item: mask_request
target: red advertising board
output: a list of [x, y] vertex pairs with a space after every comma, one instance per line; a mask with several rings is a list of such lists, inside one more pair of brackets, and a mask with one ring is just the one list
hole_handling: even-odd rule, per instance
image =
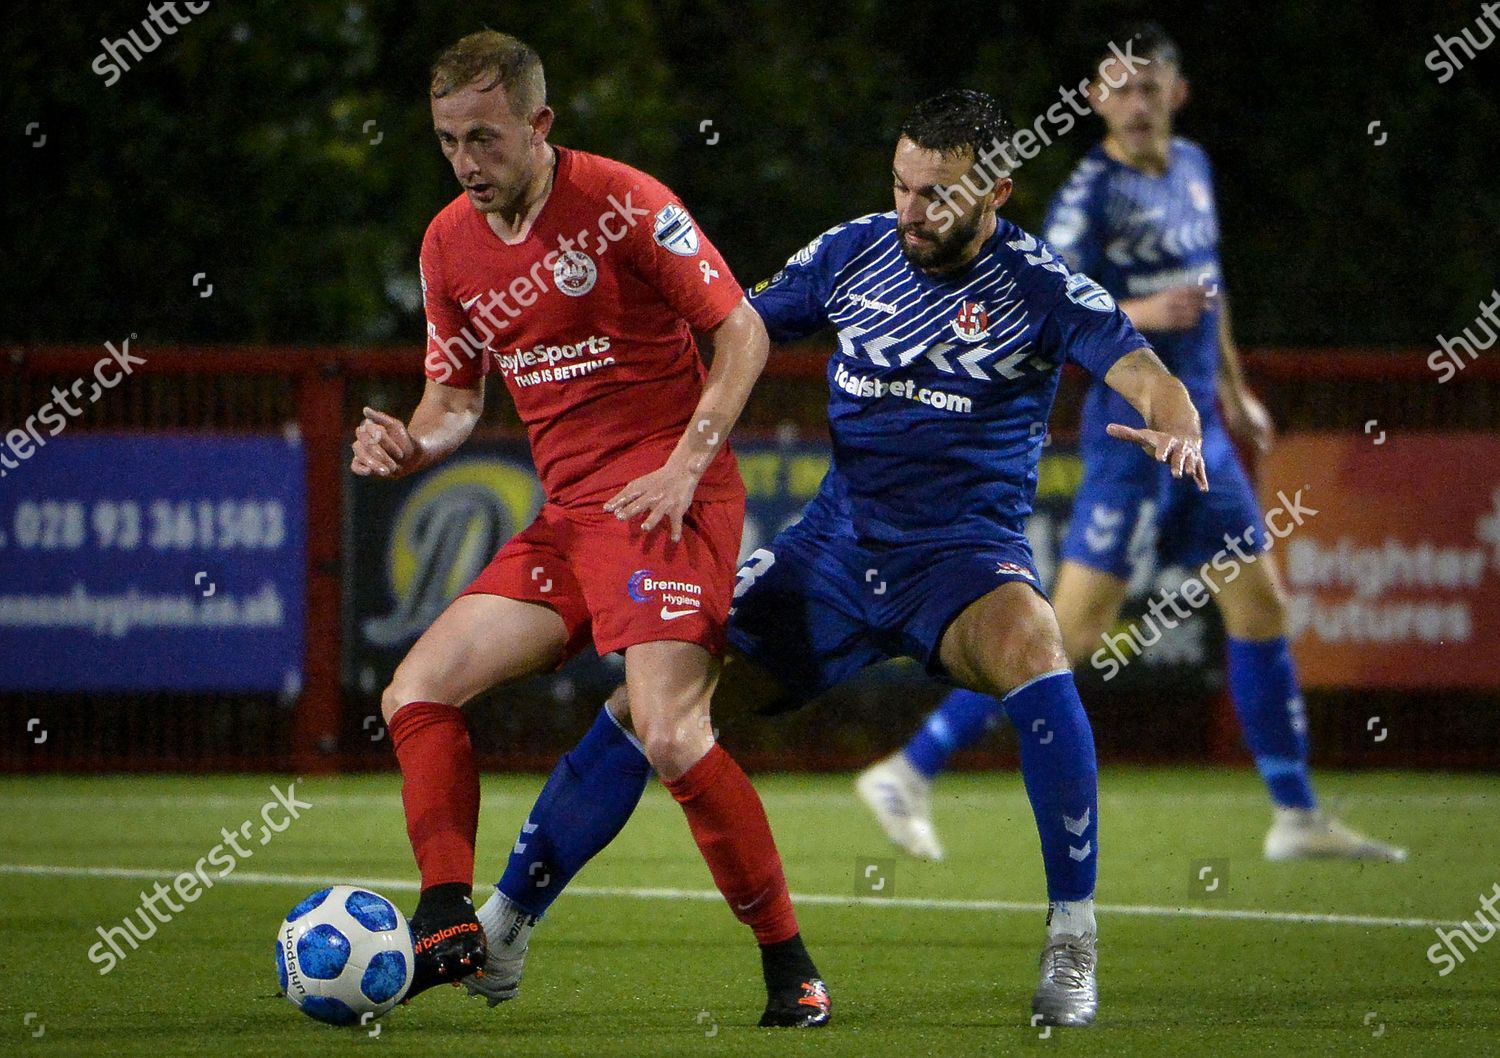
[[1295, 651], [1304, 684], [1311, 687], [1364, 688], [1500, 688], [1500, 436], [1476, 433], [1386, 434], [1373, 428], [1369, 434], [1297, 433], [1282, 438], [1261, 469], [1261, 492], [1267, 507], [1301, 489], [1301, 506], [1314, 511], [1274, 547], [1289, 591]]

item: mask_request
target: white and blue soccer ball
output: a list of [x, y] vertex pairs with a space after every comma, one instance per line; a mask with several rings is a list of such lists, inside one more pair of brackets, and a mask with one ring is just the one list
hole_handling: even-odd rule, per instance
[[414, 974], [414, 950], [407, 919], [389, 900], [367, 889], [339, 884], [318, 891], [297, 904], [282, 922], [276, 946], [276, 967], [281, 990], [304, 1014], [327, 1023], [346, 1026], [366, 1024], [390, 1010], [406, 994]]

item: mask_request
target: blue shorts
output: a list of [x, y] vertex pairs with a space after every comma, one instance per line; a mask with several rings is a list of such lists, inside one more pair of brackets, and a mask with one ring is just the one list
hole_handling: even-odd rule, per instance
[[1007, 581], [1022, 581], [1042, 592], [1029, 545], [1019, 527], [982, 542], [962, 540], [862, 547], [844, 521], [814, 500], [800, 521], [782, 531], [769, 545], [754, 552], [739, 568], [728, 630], [730, 647], [777, 678], [798, 699], [807, 700], [878, 662], [900, 656], [916, 658], [935, 676], [943, 676], [938, 656], [941, 640], [950, 623], [971, 603]]
[[1264, 551], [1263, 517], [1255, 491], [1223, 426], [1216, 421], [1206, 424], [1203, 450], [1210, 491], [1202, 494], [1192, 480], [1173, 478], [1167, 465], [1156, 461], [1139, 446], [1107, 437], [1083, 445], [1083, 477], [1075, 497], [1068, 532], [1061, 549], [1062, 558], [1129, 580], [1140, 560], [1153, 554], [1161, 567], [1179, 565], [1196, 568], [1230, 547], [1228, 541], [1237, 537], [1246, 551]]

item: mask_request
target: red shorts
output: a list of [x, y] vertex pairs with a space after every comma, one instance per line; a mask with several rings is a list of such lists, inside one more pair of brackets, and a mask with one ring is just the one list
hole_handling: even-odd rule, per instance
[[694, 502], [684, 517], [682, 539], [674, 544], [665, 521], [646, 534], [640, 528], [642, 516], [624, 522], [604, 510], [563, 509], [547, 502], [529, 527], [508, 541], [462, 594], [489, 594], [546, 605], [562, 616], [568, 635], [563, 661], [580, 651], [591, 635], [600, 656], [640, 643], [669, 640], [697, 643], [717, 657], [725, 652], [728, 609], [732, 600], [745, 505], [743, 493], [732, 499]]

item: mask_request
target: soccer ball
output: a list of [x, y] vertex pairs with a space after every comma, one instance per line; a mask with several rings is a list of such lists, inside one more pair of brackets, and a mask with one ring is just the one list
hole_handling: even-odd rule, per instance
[[302, 1012], [318, 1020], [337, 1025], [367, 1024], [393, 1007], [409, 989], [414, 971], [413, 943], [407, 920], [389, 900], [367, 890], [345, 884], [318, 890], [296, 905], [281, 925], [276, 947], [276, 967], [281, 990]]

